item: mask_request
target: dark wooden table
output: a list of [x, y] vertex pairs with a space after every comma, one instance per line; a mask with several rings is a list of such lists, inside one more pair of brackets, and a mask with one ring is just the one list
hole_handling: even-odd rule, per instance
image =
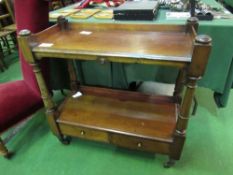
[[[70, 136], [113, 144], [124, 147], [136, 150], [154, 152], [169, 155], [169, 160], [164, 166], [169, 167], [174, 164], [174, 160], [179, 160], [181, 155], [186, 135], [186, 131], [189, 118], [189, 112], [191, 105], [197, 80], [201, 79], [206, 67], [211, 46], [211, 39], [207, 36], [197, 36], [196, 31], [198, 24], [195, 18], [189, 19], [186, 25], [153, 25], [131, 24], [86, 24], [88, 23], [71, 24], [64, 18], [59, 18], [58, 24], [33, 36], [27, 29], [20, 32], [19, 43], [26, 60], [32, 65], [39, 85], [44, 103], [47, 110], [47, 116], [50, 127], [53, 133], [64, 143], [69, 143], [67, 136]], [[173, 67], [180, 70], [177, 78], [173, 96], [163, 96], [147, 95], [142, 93], [89, 86], [80, 86], [73, 60], [96, 61], [101, 63], [108, 62], [131, 64], [160, 65], [166, 67]], [[49, 93], [39, 67], [38, 61], [44, 58], [50, 58], [55, 60], [64, 59], [68, 61], [68, 67], [70, 78], [70, 85], [72, 92], [60, 106], [56, 107]], [[184, 98], [181, 94], [184, 85], [186, 85]]]

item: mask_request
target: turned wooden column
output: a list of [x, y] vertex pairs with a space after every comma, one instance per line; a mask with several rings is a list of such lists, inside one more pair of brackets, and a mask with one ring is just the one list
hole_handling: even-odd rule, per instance
[[[78, 81], [77, 74], [74, 64], [74, 60], [69, 60], [68, 59], [67, 64], [70, 80], [70, 88], [73, 93], [77, 92], [79, 88], [80, 82]], [[61, 31], [65, 32], [65, 31], [69, 30], [69, 25], [68, 21], [65, 17], [61, 16], [59, 16], [57, 22], [58, 25]]]
[[195, 39], [195, 43], [194, 48], [192, 61], [190, 65], [189, 66], [187, 76], [187, 82], [186, 86], [187, 88], [184, 99], [182, 103], [181, 109], [177, 123], [177, 125], [176, 130], [182, 132], [182, 134], [186, 130], [188, 122], [189, 112], [191, 106], [192, 100], [193, 95], [196, 87], [197, 80], [200, 80], [204, 74], [205, 69], [207, 65], [208, 59], [210, 53], [211, 47], [211, 41], [212, 41], [210, 37], [206, 35], [198, 35]]
[[201, 79], [204, 74], [205, 69], [207, 65], [208, 59], [210, 53], [211, 47], [211, 39], [209, 36], [205, 35], [199, 35], [195, 37], [194, 49], [193, 52], [192, 60], [187, 70], [186, 91], [183, 99], [181, 104], [180, 111], [178, 115], [177, 123], [174, 136], [175, 137], [174, 144], [172, 149], [177, 151], [172, 151], [172, 157], [176, 159], [180, 158], [184, 142], [185, 141], [186, 131], [189, 119], [189, 115], [193, 97], [194, 95], [195, 90], [197, 86], [197, 81]]
[[[175, 84], [174, 94], [173, 94], [176, 99], [180, 104], [181, 101], [181, 93], [183, 90], [184, 84], [185, 86], [187, 76], [187, 72], [188, 68], [186, 67], [181, 69], [180, 68], [176, 81], [176, 86]], [[189, 18], [188, 19], [186, 25], [186, 33], [191, 33], [191, 37], [192, 36], [194, 40], [195, 38], [196, 37], [199, 24], [198, 23], [198, 19], [195, 17], [191, 17]]]
[[36, 77], [39, 87], [41, 94], [42, 99], [46, 109], [47, 119], [49, 124], [52, 131], [58, 138], [62, 140], [63, 138], [61, 134], [58, 126], [56, 123], [56, 119], [58, 115], [58, 113], [56, 109], [56, 106], [51, 97], [47, 87], [44, 79], [42, 75], [40, 66], [38, 61], [35, 59], [33, 54], [32, 53], [30, 43], [34, 43], [35, 45], [35, 42], [31, 42], [32, 38], [31, 36], [31, 32], [28, 30], [23, 30], [19, 32], [19, 37], [18, 39], [19, 45], [27, 62], [33, 67], [33, 70], [36, 76]]

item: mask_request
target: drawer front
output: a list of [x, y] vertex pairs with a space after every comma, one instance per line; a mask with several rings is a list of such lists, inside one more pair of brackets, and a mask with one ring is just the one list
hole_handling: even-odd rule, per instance
[[108, 133], [106, 133], [106, 132], [93, 129], [86, 128], [82, 127], [73, 126], [64, 124], [59, 124], [60, 129], [62, 134], [70, 136], [78, 137], [80, 138], [92, 140], [104, 142], [108, 142]]
[[110, 142], [111, 143], [120, 146], [132, 149], [144, 151], [160, 153], [164, 154], [168, 154], [169, 152], [170, 143], [145, 139], [137, 137], [128, 136], [119, 134], [110, 134], [109, 138]]

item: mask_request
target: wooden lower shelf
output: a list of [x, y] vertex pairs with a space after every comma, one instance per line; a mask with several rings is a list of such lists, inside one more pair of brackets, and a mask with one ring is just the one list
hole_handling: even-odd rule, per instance
[[[121, 91], [102, 88], [95, 88], [85, 87], [79, 90], [84, 94], [81, 97], [77, 98], [68, 97], [64, 102], [60, 108], [60, 115], [57, 121], [63, 134], [80, 137], [88, 139], [106, 142], [128, 147], [133, 148], [130, 144], [136, 144], [137, 149], [141, 147], [141, 141], [143, 141], [143, 146], [152, 144], [148, 142], [156, 142], [162, 144], [167, 144], [171, 143], [176, 123], [177, 109], [177, 105], [173, 102], [172, 98], [166, 97], [159, 97], [147, 95], [136, 92]], [[147, 150], [154, 151], [148, 148]]]

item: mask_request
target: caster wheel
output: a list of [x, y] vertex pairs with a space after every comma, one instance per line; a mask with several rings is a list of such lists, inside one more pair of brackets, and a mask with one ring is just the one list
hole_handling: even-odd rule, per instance
[[218, 107], [224, 107], [224, 106], [221, 101], [220, 98], [221, 94], [215, 92], [214, 94], [214, 98], [215, 102], [216, 103]]
[[69, 145], [71, 141], [71, 137], [65, 137], [61, 139], [60, 138], [60, 142], [64, 145]]
[[137, 85], [136, 81], [134, 81], [130, 83], [129, 86], [129, 90], [132, 91], [136, 91], [137, 87]]
[[5, 156], [4, 154], [4, 158], [9, 159], [11, 159], [13, 157], [14, 153], [12, 152], [8, 152]]
[[171, 159], [168, 160], [168, 161], [164, 163], [164, 168], [169, 168], [175, 165], [175, 160]]

